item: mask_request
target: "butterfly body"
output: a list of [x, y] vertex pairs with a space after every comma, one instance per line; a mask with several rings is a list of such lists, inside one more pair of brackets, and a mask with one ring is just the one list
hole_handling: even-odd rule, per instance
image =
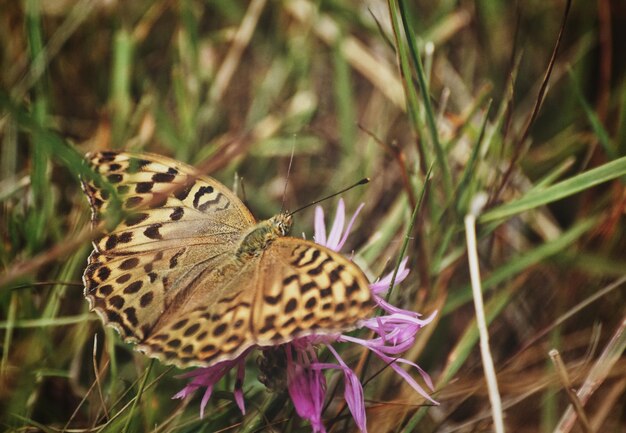
[[292, 223], [292, 217], [287, 213], [283, 212], [267, 220], [261, 222], [246, 234], [239, 246], [236, 253], [237, 258], [242, 259], [260, 254], [272, 242], [279, 237], [286, 236], [290, 231]]
[[216, 180], [198, 173], [194, 168], [162, 156], [121, 152], [98, 152], [87, 155], [87, 163], [106, 181], [83, 180], [83, 188], [92, 207], [92, 223], [97, 226], [106, 214], [119, 211], [112, 203], [110, 187], [114, 188], [122, 205], [122, 221], [96, 240], [83, 277], [86, 298], [104, 323], [115, 328], [126, 341], [136, 343], [139, 350], [166, 363], [183, 367], [212, 365], [223, 360], [232, 359], [254, 346], [278, 345], [309, 335], [334, 333], [352, 328], [357, 322], [370, 314], [374, 304], [366, 276], [356, 265], [339, 254], [313, 242], [287, 236], [291, 227], [291, 216], [285, 212], [258, 223], [235, 195]]

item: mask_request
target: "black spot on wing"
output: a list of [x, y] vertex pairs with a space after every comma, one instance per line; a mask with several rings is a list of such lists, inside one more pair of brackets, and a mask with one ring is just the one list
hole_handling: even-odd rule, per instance
[[97, 275], [100, 281], [106, 281], [110, 274], [111, 273], [109, 268], [105, 266], [101, 267], [100, 267], [97, 272]]
[[140, 301], [140, 306], [144, 308], [148, 306], [152, 303], [154, 296], [154, 295], [152, 291], [150, 291], [141, 296]]
[[111, 174], [107, 176], [107, 180], [111, 183], [118, 183], [122, 181], [123, 179], [123, 175], [121, 174]]
[[[329, 262], [332, 262], [332, 258], [328, 257], [325, 259], [314, 268], [307, 271], [307, 274], [311, 276], [315, 276], [321, 274], [323, 270], [325, 264]], [[317, 252], [319, 251], [314, 251]]]
[[135, 267], [139, 264], [139, 259], [135, 257], [130, 258], [126, 259], [120, 263], [120, 269], [127, 270], [131, 269]]
[[226, 331], [227, 327], [227, 325], [225, 324], [219, 324], [213, 331], [213, 336], [217, 337], [221, 335]]
[[264, 301], [269, 305], [277, 305], [280, 301], [283, 295], [279, 294], [275, 296], [265, 295], [264, 297]]
[[150, 216], [146, 213], [136, 213], [128, 216], [125, 220], [125, 224], [128, 226], [133, 226], [139, 224], [147, 219]]
[[191, 190], [195, 184], [195, 180], [193, 179], [188, 179], [184, 184], [177, 187], [174, 192], [174, 197], [181, 201], [185, 200], [189, 194]]
[[162, 224], [158, 223], [150, 225], [144, 232], [143, 232], [145, 236], [149, 238], [154, 240], [158, 240], [162, 239], [162, 235], [160, 234], [159, 230], [162, 226]]
[[169, 216], [171, 220], [175, 221], [180, 220], [183, 216], [184, 215], [184, 211], [182, 207], [176, 207], [173, 211]]
[[135, 192], [138, 193], [147, 193], [151, 191], [155, 183], [151, 182], [140, 182], [136, 184], [135, 188]]
[[111, 234], [105, 243], [105, 248], [109, 250], [115, 248], [116, 245], [117, 247], [118, 242], [117, 235], [113, 234]]
[[175, 178], [175, 174], [167, 173], [155, 173], [152, 177], [153, 182], [166, 183], [171, 183]]
[[126, 294], [132, 294], [136, 293], [140, 290], [143, 285], [143, 281], [139, 280], [136, 281], [128, 285], [123, 291]]
[[177, 266], [179, 257], [186, 251], [185, 247], [174, 254], [170, 259], [169, 267], [171, 269]]
[[312, 263], [318, 259], [321, 253], [319, 250], [315, 249], [311, 255], [311, 257], [308, 261], [300, 263], [298, 263], [298, 266], [306, 266]]
[[121, 243], [128, 243], [132, 241], [133, 237], [133, 236], [132, 232], [122, 232], [118, 237], [118, 242]]
[[130, 198], [129, 196], [125, 202], [125, 207], [127, 208], [131, 208], [136, 207], [143, 201], [142, 197], [138, 196], [131, 196]]
[[296, 280], [298, 280], [298, 276], [296, 274], [292, 274], [284, 279], [283, 281], [283, 285], [286, 286], [290, 284], [292, 282]]
[[116, 283], [121, 284], [125, 283], [129, 281], [131, 277], [131, 274], [126, 273], [128, 274], [123, 274], [117, 278], [116, 279]]

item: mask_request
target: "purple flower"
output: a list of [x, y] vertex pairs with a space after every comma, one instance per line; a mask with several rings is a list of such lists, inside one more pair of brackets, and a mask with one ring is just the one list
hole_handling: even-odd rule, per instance
[[200, 417], [203, 418], [204, 414], [204, 410], [212, 393], [214, 385], [227, 373], [235, 366], [237, 366], [237, 375], [234, 392], [235, 400], [242, 413], [245, 414], [245, 410], [242, 387], [245, 370], [245, 363], [246, 357], [249, 352], [248, 350], [235, 359], [224, 361], [207, 368], [199, 368], [179, 376], [183, 378], [194, 378], [184, 388], [171, 398], [182, 399], [194, 393], [197, 389], [206, 388], [200, 406]]
[[[336, 342], [358, 344], [368, 349], [396, 372], [421, 395], [432, 403], [437, 404], [400, 364], [405, 364], [416, 369], [431, 390], [433, 386], [429, 376], [416, 364], [398, 356], [413, 345], [418, 331], [433, 320], [436, 313], [422, 319], [420, 314], [393, 306], [384, 300], [382, 295], [391, 287], [393, 272], [370, 285], [373, 298], [384, 314], [362, 320], [358, 326], [373, 331], [375, 337], [367, 339], [343, 334], [331, 335], [313, 335], [297, 339], [285, 345], [287, 388], [297, 413], [300, 417], [309, 421], [313, 432], [326, 433], [322, 420], [322, 413], [326, 392], [325, 370], [340, 370], [344, 375], [344, 398], [357, 426], [362, 432], [366, 432], [366, 412], [362, 386], [357, 375], [345, 362], [331, 344]], [[201, 368], [185, 374], [185, 378], [193, 378], [187, 386], [172, 398], [184, 398], [200, 388], [205, 388], [200, 410], [202, 417], [213, 387], [229, 370], [237, 365], [237, 378], [234, 389], [235, 400], [241, 411], [245, 413], [242, 388], [245, 362], [249, 350], [235, 359], [221, 362], [208, 368]], [[345, 227], [345, 206], [343, 200], [339, 200], [337, 211], [331, 230], [327, 237], [323, 211], [318, 205], [315, 215], [315, 242], [337, 252], [344, 246], [356, 217], [364, 205], [360, 206]], [[315, 349], [324, 345], [334, 357], [338, 363], [321, 363]], [[404, 280], [409, 272], [406, 266], [408, 260], [406, 257], [401, 263], [395, 278], [394, 285]]]
[[[311, 367], [319, 364], [317, 357], [312, 345], [305, 343], [304, 347], [298, 348], [299, 344], [290, 344], [286, 346], [287, 362], [287, 368], [288, 390], [296, 411], [300, 417], [309, 420], [314, 432], [326, 432], [321, 418], [326, 388], [326, 381], [321, 369]], [[292, 349], [294, 349], [296, 359], [293, 358]]]

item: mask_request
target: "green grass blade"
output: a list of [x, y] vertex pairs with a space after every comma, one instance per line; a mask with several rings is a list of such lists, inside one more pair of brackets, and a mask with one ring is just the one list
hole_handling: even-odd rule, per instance
[[11, 321], [10, 318], [5, 321], [0, 321], [0, 329], [9, 329], [14, 328], [18, 329], [35, 328], [45, 328], [70, 325], [72, 324], [83, 323], [87, 320], [94, 321], [99, 319], [91, 314], [79, 314], [81, 315], [49, 318], [31, 319], [23, 319]]
[[[50, 151], [47, 141], [41, 137], [32, 137], [33, 150], [31, 154], [32, 159], [31, 184], [34, 197], [33, 207], [27, 218], [28, 230], [28, 236], [31, 252], [37, 251], [43, 242], [52, 205], [51, 200], [52, 196], [49, 189], [50, 185], [48, 178], [48, 168]], [[30, 58], [33, 65], [44, 64], [41, 57], [45, 55], [44, 46], [40, 2], [36, 0], [27, 0], [26, 5], [26, 27], [30, 52]], [[46, 75], [44, 74], [34, 84], [34, 98], [32, 106], [32, 115], [35, 122], [42, 126], [46, 125], [48, 113], [48, 100], [45, 82]]]
[[[403, 34], [400, 30], [400, 12], [398, 8], [398, 3], [394, 0], [389, 0], [388, 3], [391, 16], [391, 22], [393, 27], [400, 67], [402, 75], [407, 78], [401, 81], [405, 88], [405, 92], [407, 100], [407, 111], [413, 125], [419, 137], [423, 136], [422, 131], [423, 129], [420, 117], [420, 108], [416, 89], [412, 79], [412, 71], [409, 60], [408, 51]], [[419, 166], [426, 167], [430, 166], [432, 158], [426, 147], [423, 140], [417, 140], [418, 148], [423, 161]]]
[[603, 183], [620, 177], [626, 175], [626, 157], [622, 157], [558, 183], [537, 192], [529, 193], [521, 198], [489, 210], [482, 215], [479, 220], [482, 223], [490, 222], [508, 217], [561, 199]]
[[619, 156], [616, 147], [612, 142], [607, 131], [603, 126], [600, 120], [581, 92], [580, 84], [572, 70], [568, 70], [568, 71], [574, 93], [584, 112], [592, 128], [601, 145], [610, 159], [614, 159]]
[[132, 405], [128, 414], [126, 420], [125, 424], [122, 430], [121, 429], [122, 433], [127, 433], [131, 422], [134, 416], [137, 407], [142, 396], [149, 376], [153, 366], [156, 361], [153, 359], [151, 359], [148, 366], [145, 371], [144, 376], [141, 382], [136, 396], [134, 397]]
[[456, 187], [458, 192], [453, 195], [458, 198], [459, 201], [458, 205], [464, 206], [459, 211], [463, 214], [467, 206], [467, 202], [472, 195], [476, 192], [471, 187], [472, 176], [482, 147], [492, 101], [489, 102], [485, 110], [484, 117], [478, 137], [465, 167], [462, 175]]
[[130, 86], [134, 45], [131, 34], [124, 28], [120, 28], [116, 33], [113, 44], [113, 58], [111, 76], [111, 94], [110, 107], [112, 115], [112, 126], [111, 147], [120, 147], [124, 144], [127, 132], [128, 120], [130, 116], [131, 107]]
[[[430, 90], [426, 78], [421, 58], [416, 42], [416, 37], [412, 26], [409, 21], [409, 14], [405, 0], [399, 0], [400, 16], [401, 16], [409, 47], [409, 51], [415, 68], [418, 82], [423, 101], [428, 129], [430, 137], [437, 159], [437, 164], [440, 169], [445, 193], [447, 198], [451, 197], [453, 192], [452, 179], [446, 155], [439, 139], [439, 135], [435, 121], [435, 116], [430, 97]], [[406, 75], [406, 81], [409, 82], [412, 75]]]
[[353, 151], [357, 131], [356, 112], [354, 105], [353, 93], [351, 85], [352, 81], [350, 77], [351, 72], [348, 64], [340, 48], [336, 46], [333, 50], [334, 78], [333, 82], [334, 86], [334, 93], [338, 116], [340, 139], [345, 152], [349, 154]]

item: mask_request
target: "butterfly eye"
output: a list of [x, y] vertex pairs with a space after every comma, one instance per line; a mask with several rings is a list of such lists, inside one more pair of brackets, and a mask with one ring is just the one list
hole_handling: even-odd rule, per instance
[[292, 217], [288, 214], [284, 219], [280, 221], [279, 225], [280, 231], [283, 236], [289, 234], [292, 223]]

